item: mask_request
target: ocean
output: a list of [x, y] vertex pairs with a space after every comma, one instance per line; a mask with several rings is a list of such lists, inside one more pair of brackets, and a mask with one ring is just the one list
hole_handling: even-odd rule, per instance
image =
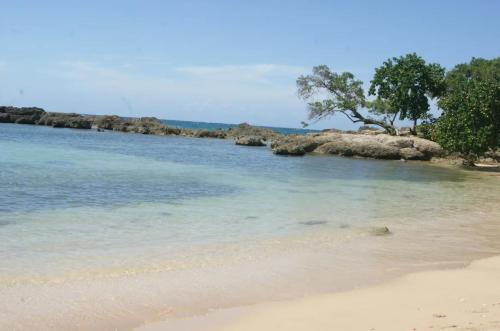
[[[466, 264], [472, 259], [500, 252], [499, 177], [419, 162], [382, 161], [323, 156], [285, 157], [273, 155], [268, 148], [236, 146], [231, 140], [206, 139], [50, 128], [43, 126], [0, 124], [0, 329], [35, 329], [122, 330], [159, 317], [195, 314], [212, 309], [344, 289], [377, 282], [410, 270], [421, 270], [439, 265], [448, 267]], [[390, 235], [377, 235], [384, 227], [389, 227]], [[209, 128], [224, 127], [220, 124], [210, 124]]]
[[[176, 120], [160, 120], [165, 124], [174, 127], [178, 128], [193, 129], [201, 129], [214, 130], [221, 129], [225, 130], [239, 126], [236, 124], [219, 123], [207, 122], [184, 121]], [[297, 128], [276, 127], [266, 126], [255, 126], [261, 128], [268, 128], [285, 135], [296, 134], [304, 134], [314, 132], [319, 132], [320, 130]]]

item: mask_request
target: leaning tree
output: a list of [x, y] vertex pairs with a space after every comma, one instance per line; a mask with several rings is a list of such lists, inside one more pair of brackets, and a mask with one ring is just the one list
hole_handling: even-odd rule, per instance
[[362, 123], [366, 125], [375, 125], [385, 129], [390, 135], [395, 135], [397, 131], [394, 126], [383, 120], [363, 115], [361, 109], [366, 106], [373, 106], [367, 103], [362, 85], [362, 81], [356, 80], [353, 74], [349, 72], [338, 73], [331, 71], [329, 67], [325, 65], [321, 65], [313, 68], [312, 74], [299, 77], [296, 82], [297, 84], [299, 97], [308, 101], [309, 120], [319, 120], [338, 113], [342, 114], [354, 123]]

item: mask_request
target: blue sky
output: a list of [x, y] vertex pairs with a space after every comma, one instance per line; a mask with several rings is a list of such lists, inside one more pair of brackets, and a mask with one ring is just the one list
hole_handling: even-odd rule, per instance
[[[469, 61], [472, 56], [490, 58], [500, 56], [500, 1], [491, 0], [461, 1], [217, 1], [15, 1], [4, 0], [0, 5], [0, 105], [39, 106], [49, 111], [61, 111], [132, 116], [154, 116], [171, 119], [238, 123], [246, 121], [254, 124], [297, 127], [306, 117], [306, 105], [296, 97], [295, 79], [302, 73], [308, 73], [314, 65], [326, 64], [338, 71], [351, 71], [368, 86], [374, 69], [389, 57], [416, 52], [430, 62], [437, 62], [448, 68], [458, 63]], [[341, 116], [315, 124], [316, 128], [332, 127], [351, 128], [350, 124]]]

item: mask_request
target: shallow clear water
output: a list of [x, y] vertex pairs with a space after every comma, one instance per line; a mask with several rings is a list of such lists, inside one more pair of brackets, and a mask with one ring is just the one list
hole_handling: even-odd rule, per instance
[[[277, 157], [266, 148], [241, 147], [225, 140], [154, 136], [85, 130], [55, 129], [47, 127], [0, 124], [0, 307], [13, 323], [18, 319], [29, 320], [24, 314], [20, 298], [38, 298], [40, 307], [57, 297], [62, 309], [74, 308], [73, 314], [91, 311], [95, 320], [124, 317], [124, 312], [151, 313], [195, 306], [200, 309], [223, 305], [253, 302], [281, 294], [298, 295], [312, 289], [336, 288], [353, 281], [375, 280], [385, 267], [466, 261], [471, 258], [498, 252], [499, 177], [410, 162], [363, 160], [323, 156]], [[369, 235], [375, 226], [388, 226], [395, 234], [389, 239]], [[353, 265], [372, 274], [371, 278], [360, 274], [353, 276]], [[41, 308], [39, 314], [30, 310], [30, 318], [46, 318], [48, 313]], [[105, 317], [90, 301], [109, 308]], [[85, 296], [80, 306], [73, 302], [74, 295]], [[69, 314], [56, 313], [59, 318], [69, 321]], [[242, 294], [250, 285], [253, 291]]]

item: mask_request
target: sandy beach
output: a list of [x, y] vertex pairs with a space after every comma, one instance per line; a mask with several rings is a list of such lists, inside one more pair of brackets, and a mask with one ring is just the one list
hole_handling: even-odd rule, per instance
[[207, 330], [214, 331], [278, 330], [296, 331], [315, 330], [340, 330], [344, 331], [373, 330], [395, 331], [408, 330], [500, 330], [500, 256], [475, 261], [466, 268], [450, 270], [430, 271], [410, 274], [374, 287], [363, 288], [345, 292], [308, 297], [290, 301], [265, 303], [252, 306], [215, 311], [197, 317], [152, 323], [136, 329], [136, 331], [182, 331], [186, 330], [195, 331]]

